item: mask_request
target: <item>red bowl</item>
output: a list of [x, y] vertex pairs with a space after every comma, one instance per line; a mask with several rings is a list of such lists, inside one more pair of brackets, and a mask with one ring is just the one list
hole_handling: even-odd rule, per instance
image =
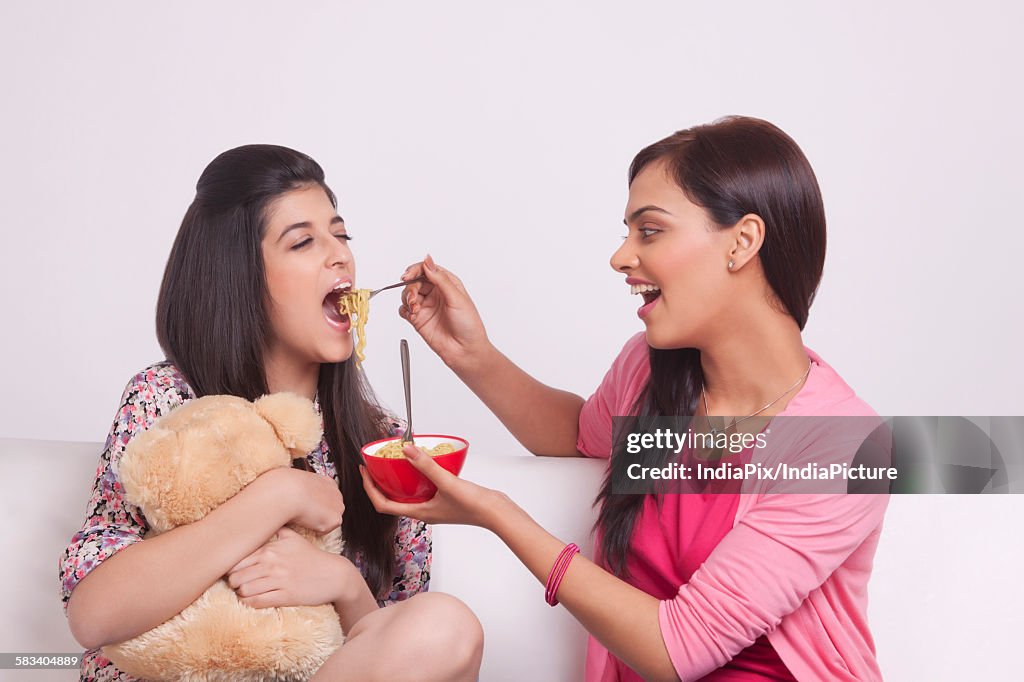
[[[417, 503], [429, 501], [436, 493], [436, 486], [420, 472], [405, 458], [387, 458], [375, 456], [374, 453], [389, 443], [400, 440], [400, 436], [372, 442], [364, 446], [361, 450], [368, 473], [379, 489], [391, 500], [404, 503]], [[415, 434], [415, 442], [418, 446], [430, 449], [442, 443], [449, 443], [457, 449], [453, 452], [433, 457], [434, 461], [446, 470], [457, 476], [460, 472], [465, 460], [469, 445], [465, 439], [448, 435], [430, 434]]]

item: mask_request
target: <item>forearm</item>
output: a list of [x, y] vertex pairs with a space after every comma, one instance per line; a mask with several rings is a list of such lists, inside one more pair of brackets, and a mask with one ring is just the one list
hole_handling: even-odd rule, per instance
[[[576, 556], [572, 561], [560, 585], [557, 595], [559, 602], [599, 641], [612, 653], [648, 680], [678, 680], [661, 635], [658, 616], [659, 600], [617, 578], [582, 556]], [[523, 510], [501, 493], [495, 495], [487, 525], [513, 552], [541, 583], [545, 585], [556, 558], [566, 544], [542, 528]]]
[[522, 370], [493, 346], [488, 343], [476, 356], [451, 367], [460, 378], [487, 406], [524, 447], [538, 455], [561, 456], [579, 456], [576, 446], [578, 432], [578, 420], [584, 401], [580, 396], [544, 385]]
[[343, 557], [338, 557], [346, 564], [343, 569], [343, 583], [346, 587], [345, 593], [333, 604], [338, 615], [343, 632], [348, 633], [355, 624], [363, 617], [378, 610], [378, 604], [362, 576], [352, 563]]
[[68, 618], [72, 633], [83, 646], [91, 648], [124, 641], [155, 627], [181, 611], [230, 570], [236, 563], [268, 541], [279, 528], [289, 521], [289, 513], [282, 505], [266, 503], [271, 497], [262, 493], [266, 483], [258, 480], [201, 520], [142, 541], [124, 549], [108, 559], [83, 578], [73, 591], [68, 606]]

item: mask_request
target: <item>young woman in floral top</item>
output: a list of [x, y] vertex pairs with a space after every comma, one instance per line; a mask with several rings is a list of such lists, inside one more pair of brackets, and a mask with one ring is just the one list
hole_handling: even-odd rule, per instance
[[[222, 153], [203, 172], [168, 261], [157, 306], [157, 333], [168, 360], [146, 368], [129, 382], [99, 463], [85, 523], [60, 560], [62, 595], [73, 635], [88, 650], [83, 663], [81, 680], [130, 680], [99, 653], [100, 647], [135, 637], [177, 614], [216, 581], [225, 575], [242, 600], [255, 608], [333, 603], [348, 640], [325, 663], [313, 680], [476, 680], [482, 653], [482, 632], [476, 618], [461, 602], [447, 595], [426, 593], [430, 567], [430, 533], [423, 523], [377, 513], [367, 498], [359, 477], [360, 444], [395, 433], [399, 426], [377, 405], [354, 362], [348, 318], [337, 315], [331, 296], [339, 284], [354, 284], [355, 266], [345, 226], [320, 166], [306, 155], [283, 147], [253, 144]], [[270, 470], [202, 520], [143, 541], [148, 527], [138, 508], [127, 503], [118, 476], [118, 463], [129, 440], [180, 404], [202, 395], [231, 394], [249, 399], [285, 390], [312, 398], [323, 419], [324, 438], [298, 468]], [[347, 544], [343, 557], [322, 551], [282, 527], [292, 522], [324, 533], [340, 525]]]

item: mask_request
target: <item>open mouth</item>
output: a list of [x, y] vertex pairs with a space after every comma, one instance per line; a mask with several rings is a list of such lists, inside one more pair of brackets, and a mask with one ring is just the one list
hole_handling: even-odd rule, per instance
[[345, 283], [337, 286], [324, 297], [322, 304], [324, 314], [328, 321], [337, 325], [342, 325], [349, 322], [349, 316], [341, 314], [339, 309], [341, 297], [345, 295], [351, 288], [351, 283]]
[[655, 285], [647, 284], [633, 284], [631, 287], [631, 293], [635, 295], [639, 295], [643, 298], [645, 306], [655, 301], [661, 294], [660, 288]]

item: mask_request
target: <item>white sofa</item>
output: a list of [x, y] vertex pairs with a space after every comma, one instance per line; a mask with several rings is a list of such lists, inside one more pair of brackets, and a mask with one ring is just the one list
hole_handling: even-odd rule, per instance
[[[1024, 588], [1018, 578], [1024, 555], [1018, 521], [1024, 517], [1024, 495], [1003, 496], [893, 496], [871, 583], [870, 617], [883, 670], [888, 680], [1020, 679], [1017, 634], [1024, 619]], [[98, 443], [0, 439], [0, 478], [3, 482], [0, 600], [5, 615], [0, 626], [0, 651], [31, 653], [80, 651], [70, 635], [58, 599], [57, 558], [81, 522], [100, 448]], [[455, 594], [475, 609], [487, 633], [481, 679], [487, 682], [523, 681], [560, 682], [581, 679], [585, 634], [564, 609], [546, 606], [542, 588], [501, 543], [480, 528], [436, 527], [433, 589]], [[472, 453], [463, 476], [507, 492], [551, 532], [590, 551], [589, 532], [595, 516], [591, 504], [602, 474], [601, 462]], [[73, 671], [39, 671], [17, 674], [0, 669], [0, 679], [76, 680]]]
[[[59, 602], [57, 561], [72, 534], [80, 527], [102, 444], [0, 439], [0, 478], [4, 483], [2, 526], [6, 560], [1, 563], [0, 598], [6, 612], [0, 629], [0, 652], [71, 653], [81, 650], [70, 634]], [[543, 589], [500, 542], [482, 529], [448, 526], [436, 527], [432, 589], [453, 593], [468, 603], [481, 618], [487, 636], [482, 680], [575, 680], [581, 677], [586, 634], [563, 609], [550, 609], [543, 600]], [[579, 460], [555, 460], [521, 456], [469, 457], [463, 474], [481, 484], [506, 490], [556, 535], [590, 550], [589, 533], [594, 517], [590, 507], [602, 473], [600, 462]], [[33, 681], [77, 679], [71, 671], [27, 671]]]

